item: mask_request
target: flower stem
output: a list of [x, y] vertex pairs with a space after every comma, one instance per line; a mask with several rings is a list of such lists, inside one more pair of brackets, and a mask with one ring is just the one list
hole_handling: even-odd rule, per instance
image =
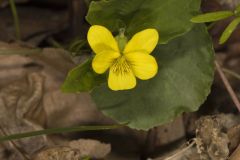
[[9, 0], [10, 5], [14, 21], [15, 31], [16, 37], [19, 41], [21, 39], [20, 30], [19, 19], [16, 7], [15, 2], [14, 0]]

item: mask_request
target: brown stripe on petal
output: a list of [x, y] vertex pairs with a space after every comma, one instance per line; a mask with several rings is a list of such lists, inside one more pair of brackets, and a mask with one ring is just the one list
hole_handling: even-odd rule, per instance
[[130, 74], [128, 73], [132, 72], [131, 66], [129, 65], [125, 58], [125, 57], [122, 56], [116, 60], [115, 61], [111, 67], [113, 72], [117, 75], [122, 74]]

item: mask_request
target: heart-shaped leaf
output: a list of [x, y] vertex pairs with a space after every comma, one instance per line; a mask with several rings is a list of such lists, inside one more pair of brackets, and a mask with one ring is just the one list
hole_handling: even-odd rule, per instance
[[196, 111], [205, 100], [210, 91], [210, 89], [213, 79], [214, 69], [213, 60], [214, 58], [212, 44], [205, 27], [200, 25], [193, 28], [193, 30], [185, 35], [172, 41], [166, 45], [159, 45], [153, 54], [157, 59], [159, 66], [159, 71], [156, 77], [147, 81], [138, 81], [137, 87], [135, 89], [126, 91], [111, 91], [106, 84], [99, 87], [95, 88], [91, 94], [96, 103], [98, 108], [106, 115], [120, 122], [129, 122], [129, 127], [140, 129], [148, 129], [167, 122], [173, 119], [183, 112], [192, 111]]
[[166, 43], [170, 40], [178, 36], [182, 35], [186, 32], [190, 30], [193, 24], [190, 21], [194, 13], [198, 13], [200, 5], [200, 0], [107, 0], [96, 1], [92, 1], [86, 18], [88, 22], [92, 25], [102, 25], [110, 29], [111, 31], [116, 32], [122, 27], [126, 28], [127, 35], [130, 37], [136, 33], [144, 29], [149, 28], [156, 28], [159, 32], [161, 37], [159, 43]]

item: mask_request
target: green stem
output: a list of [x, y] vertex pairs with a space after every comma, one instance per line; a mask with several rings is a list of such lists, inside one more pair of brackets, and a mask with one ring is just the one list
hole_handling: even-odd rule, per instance
[[207, 30], [210, 30], [211, 29], [215, 26], [216, 22], [213, 22], [207, 26]]
[[9, 0], [10, 5], [14, 21], [15, 30], [16, 34], [16, 37], [19, 41], [21, 38], [20, 32], [19, 19], [16, 7], [14, 0]]
[[79, 48], [80, 49], [84, 47], [87, 43], [87, 41], [83, 40], [79, 40], [74, 42], [70, 45], [69, 50], [72, 51], [79, 51], [77, 50], [75, 49], [77, 48], [78, 49]]
[[76, 127], [60, 128], [54, 128], [42, 130], [30, 132], [23, 133], [10, 135], [6, 136], [0, 137], [0, 142], [6, 141], [19, 139], [24, 138], [36, 136], [52, 134], [63, 133], [75, 132], [84, 131], [88, 131], [105, 130], [114, 129], [125, 126], [122, 124], [118, 125], [112, 125], [94, 126], [80, 126]]
[[54, 39], [51, 37], [46, 40], [52, 45], [52, 46], [56, 48], [60, 48], [64, 49], [64, 47]]

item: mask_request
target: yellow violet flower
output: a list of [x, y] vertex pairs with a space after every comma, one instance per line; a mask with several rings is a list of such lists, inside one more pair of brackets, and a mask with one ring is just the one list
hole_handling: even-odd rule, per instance
[[146, 80], [151, 78], [156, 75], [158, 70], [158, 66], [156, 61], [154, 57], [150, 55], [156, 46], [158, 42], [159, 37], [158, 33], [156, 29], [146, 29], [142, 31], [135, 34], [129, 41], [124, 43], [125, 36], [121, 35], [117, 42], [118, 37], [114, 38], [111, 32], [106, 28], [99, 25], [95, 25], [90, 27], [89, 31], [87, 36], [89, 44], [96, 55], [92, 62], [92, 66], [94, 71], [99, 74], [103, 74], [105, 72], [109, 69], [108, 84], [109, 88], [116, 91], [119, 90], [125, 90], [134, 88], [136, 85], [136, 77], [142, 80]]

